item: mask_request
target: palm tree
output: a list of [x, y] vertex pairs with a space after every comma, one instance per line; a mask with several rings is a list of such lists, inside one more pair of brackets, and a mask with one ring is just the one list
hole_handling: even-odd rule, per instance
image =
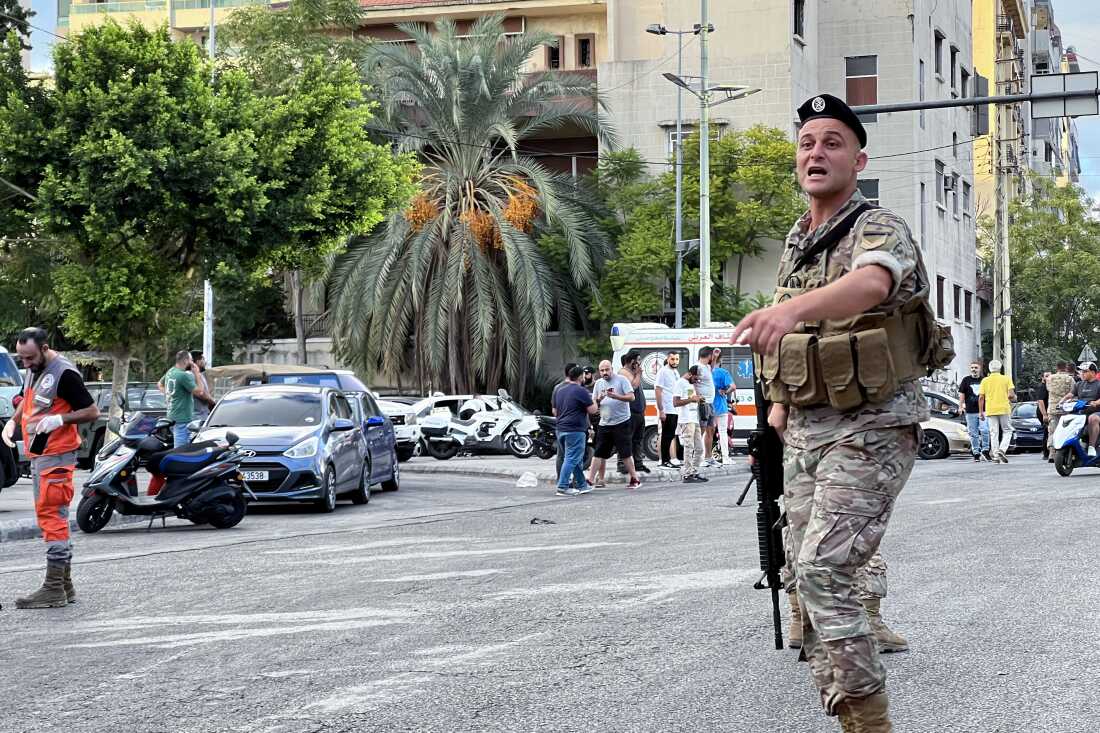
[[[417, 151], [423, 165], [420, 190], [407, 210], [394, 213], [368, 236], [354, 239], [335, 264], [330, 278], [338, 333], [335, 346], [342, 357], [367, 373], [399, 374], [412, 360], [419, 383], [460, 393], [507, 384], [521, 395], [531, 366], [541, 358], [543, 337], [555, 311], [563, 324], [573, 323], [575, 293], [595, 287], [595, 273], [606, 252], [606, 241], [576, 181], [553, 172], [521, 150], [526, 140], [568, 125], [608, 138], [606, 125], [600, 126], [593, 83], [587, 78], [554, 73], [524, 74], [524, 62], [541, 46], [556, 42], [552, 36], [540, 33], [506, 36], [501, 16], [481, 18], [461, 38], [452, 20], [437, 21], [434, 33], [420, 24], [400, 24], [416, 45], [374, 44], [366, 50], [362, 72], [381, 96], [380, 122], [400, 149]], [[550, 231], [566, 243], [568, 272], [555, 271], [539, 248], [539, 238]]]

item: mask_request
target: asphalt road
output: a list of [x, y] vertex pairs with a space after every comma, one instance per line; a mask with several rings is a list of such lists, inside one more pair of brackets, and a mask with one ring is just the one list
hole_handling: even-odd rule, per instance
[[[753, 509], [732, 506], [742, 480], [691, 486], [661, 483], [631, 493], [619, 488], [569, 500], [504, 482], [406, 477], [400, 493], [377, 495], [367, 507], [342, 506], [334, 516], [261, 507], [235, 530], [219, 531], [170, 523], [167, 531], [121, 528], [78, 539], [76, 577], [80, 603], [53, 611], [13, 611], [7, 602], [39, 582], [42, 545], [32, 540], [0, 545], [0, 666], [1, 730], [6, 731], [575, 731], [836, 731], [840, 726], [819, 712], [806, 665], [772, 647], [768, 594], [750, 589], [757, 575]], [[1064, 480], [1036, 457], [1015, 457], [1007, 467], [953, 460], [920, 463], [900, 502], [883, 548], [892, 568], [886, 618], [911, 641], [911, 652], [886, 656], [897, 731], [1096, 731], [1100, 713], [1089, 703], [1100, 676], [1095, 665], [1100, 598], [1091, 564], [1095, 554], [1094, 515], [1100, 505], [1100, 472], [1084, 472]]]

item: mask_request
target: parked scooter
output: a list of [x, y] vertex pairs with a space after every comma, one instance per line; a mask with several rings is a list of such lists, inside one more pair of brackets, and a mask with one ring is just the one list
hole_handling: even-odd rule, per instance
[[[171, 449], [173, 421], [162, 418], [154, 420], [137, 411], [119, 431], [117, 417], [108, 428], [121, 436], [100, 453], [101, 458], [84, 487], [77, 511], [77, 524], [85, 533], [94, 533], [105, 527], [115, 511], [125, 515], [149, 516], [151, 525], [155, 518], [173, 515], [197, 524], [209, 524], [221, 530], [235, 526], [244, 518], [247, 508], [245, 496], [255, 497], [244, 482], [240, 469], [241, 461], [254, 453], [236, 448], [237, 436], [227, 432], [225, 442], [207, 441]], [[148, 496], [139, 495], [136, 472], [143, 466], [153, 475]]]
[[546, 460], [552, 457], [557, 453], [556, 418], [536, 413], [538, 428], [532, 436], [534, 444], [534, 454], [540, 459]]
[[454, 417], [449, 414], [429, 415], [418, 422], [425, 450], [429, 455], [440, 460], [448, 460], [461, 452], [472, 453], [511, 453], [517, 457], [526, 458], [534, 453], [534, 442], [530, 435], [539, 428], [536, 418], [515, 404], [506, 390], [500, 389], [498, 393], [501, 409], [479, 411], [467, 417]]
[[1054, 457], [1054, 465], [1059, 476], [1069, 477], [1075, 468], [1092, 467], [1100, 467], [1100, 456], [1089, 458], [1087, 451], [1088, 443], [1086, 410], [1088, 403], [1084, 400], [1062, 402], [1059, 409], [1064, 412], [1053, 435], [1052, 444], [1055, 450]]

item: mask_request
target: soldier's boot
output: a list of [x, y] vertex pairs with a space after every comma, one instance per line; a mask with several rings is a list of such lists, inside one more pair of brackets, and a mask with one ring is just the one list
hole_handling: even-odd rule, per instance
[[34, 593], [24, 598], [16, 599], [16, 609], [32, 609], [57, 608], [66, 606], [68, 602], [64, 587], [64, 566], [59, 563], [48, 563], [45, 580], [41, 588]]
[[892, 733], [893, 729], [888, 713], [888, 697], [885, 690], [874, 695], [863, 698], [847, 698], [838, 707], [838, 715], [844, 733]]
[[788, 595], [791, 618], [788, 636], [788, 648], [797, 649], [801, 648], [803, 639], [802, 628], [803, 623], [801, 609], [796, 591], [790, 591]]
[[909, 648], [907, 639], [889, 628], [885, 623], [881, 615], [880, 608], [881, 598], [860, 599], [868, 615], [870, 625], [880, 653], [906, 652]]
[[75, 603], [77, 599], [71, 575], [71, 561], [64, 564], [63, 586], [67, 601], [70, 604]]

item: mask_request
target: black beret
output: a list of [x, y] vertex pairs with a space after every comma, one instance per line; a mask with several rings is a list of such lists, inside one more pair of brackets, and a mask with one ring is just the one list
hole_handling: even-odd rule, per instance
[[867, 141], [867, 134], [858, 117], [846, 103], [834, 96], [827, 94], [820, 94], [805, 101], [797, 110], [801, 125], [812, 119], [823, 118], [836, 119], [852, 129], [859, 141], [861, 148], [866, 147]]

